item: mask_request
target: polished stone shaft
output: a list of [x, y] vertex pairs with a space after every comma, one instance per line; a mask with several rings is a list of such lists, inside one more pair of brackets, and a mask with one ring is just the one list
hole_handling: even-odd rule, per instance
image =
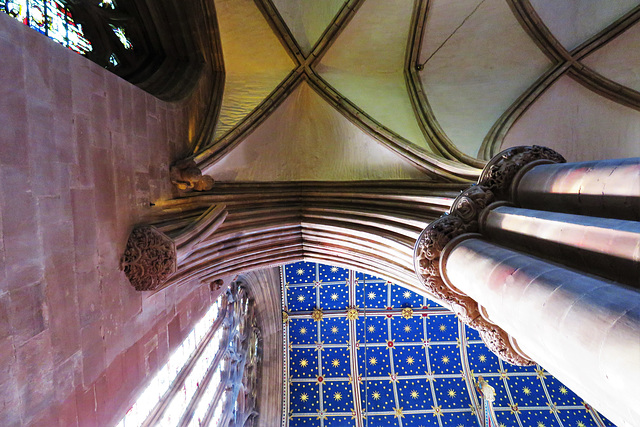
[[440, 263], [450, 284], [471, 297], [485, 310], [488, 317], [516, 339], [521, 350], [536, 361], [598, 410], [619, 426], [636, 426], [640, 416], [640, 407], [637, 400], [640, 395], [640, 293], [611, 281], [582, 273], [476, 238], [470, 238], [451, 242]]

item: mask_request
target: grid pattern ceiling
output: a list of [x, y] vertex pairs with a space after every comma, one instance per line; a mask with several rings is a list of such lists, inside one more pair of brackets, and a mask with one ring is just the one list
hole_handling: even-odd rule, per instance
[[517, 367], [501, 361], [484, 345], [476, 331], [461, 323], [452, 312], [430, 300], [383, 279], [337, 267], [305, 262], [300, 262], [282, 267], [285, 366], [283, 426], [362, 426], [366, 427], [393, 426], [481, 426], [482, 404], [474, 384], [480, 374], [496, 389], [495, 411], [500, 427], [598, 427], [614, 426], [541, 367]]

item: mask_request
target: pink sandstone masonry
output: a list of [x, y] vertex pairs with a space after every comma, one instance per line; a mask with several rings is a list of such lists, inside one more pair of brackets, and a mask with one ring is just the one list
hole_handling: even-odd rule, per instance
[[0, 13], [0, 231], [0, 389], [0, 426], [103, 426], [116, 423], [133, 400], [134, 395], [191, 328], [215, 295], [205, 286], [189, 284], [152, 294], [136, 292], [117, 266], [131, 228], [142, 219], [151, 201], [172, 196], [168, 166], [185, 151], [188, 134], [188, 109], [193, 112], [198, 93], [182, 103], [167, 104], [6, 16]]

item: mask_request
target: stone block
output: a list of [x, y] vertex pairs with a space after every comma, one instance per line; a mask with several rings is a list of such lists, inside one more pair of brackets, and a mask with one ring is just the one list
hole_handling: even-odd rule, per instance
[[11, 327], [16, 341], [16, 345], [19, 346], [45, 330], [45, 318], [43, 312], [44, 308], [44, 286], [41, 282], [32, 285], [23, 287], [10, 291], [9, 295], [11, 303], [10, 318]]
[[104, 370], [106, 366], [106, 355], [104, 343], [99, 342], [90, 347], [83, 347], [82, 354], [83, 355], [82, 364], [83, 385], [87, 387], [96, 381], [96, 380]]
[[53, 373], [54, 369], [53, 360], [51, 354], [51, 337], [47, 332], [43, 332], [25, 343], [25, 344], [17, 348], [16, 352], [18, 364], [17, 375], [16, 377], [19, 388], [20, 398], [23, 403], [24, 419], [31, 419], [54, 402], [54, 390]]
[[80, 325], [84, 327], [99, 321], [102, 319], [101, 290], [101, 286], [98, 277], [97, 269], [93, 268], [85, 272], [76, 272], [77, 295], [78, 301], [78, 309]]
[[95, 408], [95, 394], [94, 387], [92, 386], [85, 389], [79, 388], [76, 393], [76, 405], [78, 424], [80, 426], [97, 426], [97, 416]]

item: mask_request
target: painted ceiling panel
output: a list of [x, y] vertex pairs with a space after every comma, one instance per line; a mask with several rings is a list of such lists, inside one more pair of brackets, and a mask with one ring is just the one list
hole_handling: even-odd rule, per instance
[[307, 83], [303, 81], [262, 124], [230, 153], [207, 171], [218, 180], [229, 181], [335, 180], [384, 179], [401, 179], [416, 178], [425, 179], [425, 175], [406, 160], [362, 131], [322, 99]]
[[412, 142], [426, 148], [427, 144], [418, 125], [408, 96], [403, 73], [406, 47], [413, 6], [412, 2], [401, 0], [367, 0], [358, 10], [352, 20], [339, 36], [317, 67], [318, 73], [343, 95], [361, 108], [384, 126]]
[[281, 82], [294, 67], [293, 62], [252, 0], [216, 0], [215, 2], [225, 67], [225, 86], [219, 120], [215, 138], [219, 138], [251, 111]]
[[602, 0], [565, 0], [561, 1], [547, 0], [531, 0], [532, 5], [545, 24], [554, 35], [567, 49], [571, 50], [576, 47], [623, 15], [631, 9], [640, 3], [636, 0], [625, 0], [607, 1], [604, 8]]
[[305, 54], [309, 53], [315, 43], [319, 38], [343, 5], [346, 0], [299, 0], [295, 1], [287, 0], [272, 0], [302, 50]]
[[[285, 357], [285, 400], [287, 409], [283, 419], [283, 426], [352, 426], [357, 427], [408, 426], [468, 427], [482, 425], [476, 416], [481, 401], [474, 386], [475, 377], [482, 375], [496, 390], [495, 408], [500, 427], [598, 427], [613, 426], [541, 367], [517, 367], [502, 362], [480, 341], [477, 333], [458, 322], [454, 314], [429, 300], [383, 279], [340, 268], [305, 262], [282, 266], [283, 308], [288, 314], [288, 321], [284, 323]], [[315, 291], [315, 306], [294, 311], [300, 295], [307, 297], [309, 289]], [[361, 296], [357, 314], [347, 317], [347, 308], [354, 306], [357, 295]], [[319, 307], [323, 315], [312, 320], [311, 313]], [[414, 312], [401, 312], [412, 307]]]
[[565, 75], [548, 88], [513, 126], [507, 134], [501, 149], [519, 145], [542, 144], [556, 150], [561, 150], [567, 161], [584, 161], [605, 158], [616, 158], [640, 156], [640, 146], [637, 142], [640, 138], [640, 112], [609, 100], [591, 91]]
[[426, 61], [421, 77], [426, 94], [436, 118], [445, 132], [457, 147], [469, 156], [476, 156], [484, 137], [498, 118], [551, 64], [546, 57], [524, 31], [514, 16], [506, 2], [502, 0], [486, 0], [479, 3], [469, 2], [467, 7], [461, 7], [461, 3], [444, 0], [436, 0], [431, 4], [420, 61]]
[[622, 84], [635, 90], [640, 92], [640, 71], [637, 65], [640, 54], [640, 25], [635, 25], [581, 61], [585, 64], [604, 76], [618, 83]]

